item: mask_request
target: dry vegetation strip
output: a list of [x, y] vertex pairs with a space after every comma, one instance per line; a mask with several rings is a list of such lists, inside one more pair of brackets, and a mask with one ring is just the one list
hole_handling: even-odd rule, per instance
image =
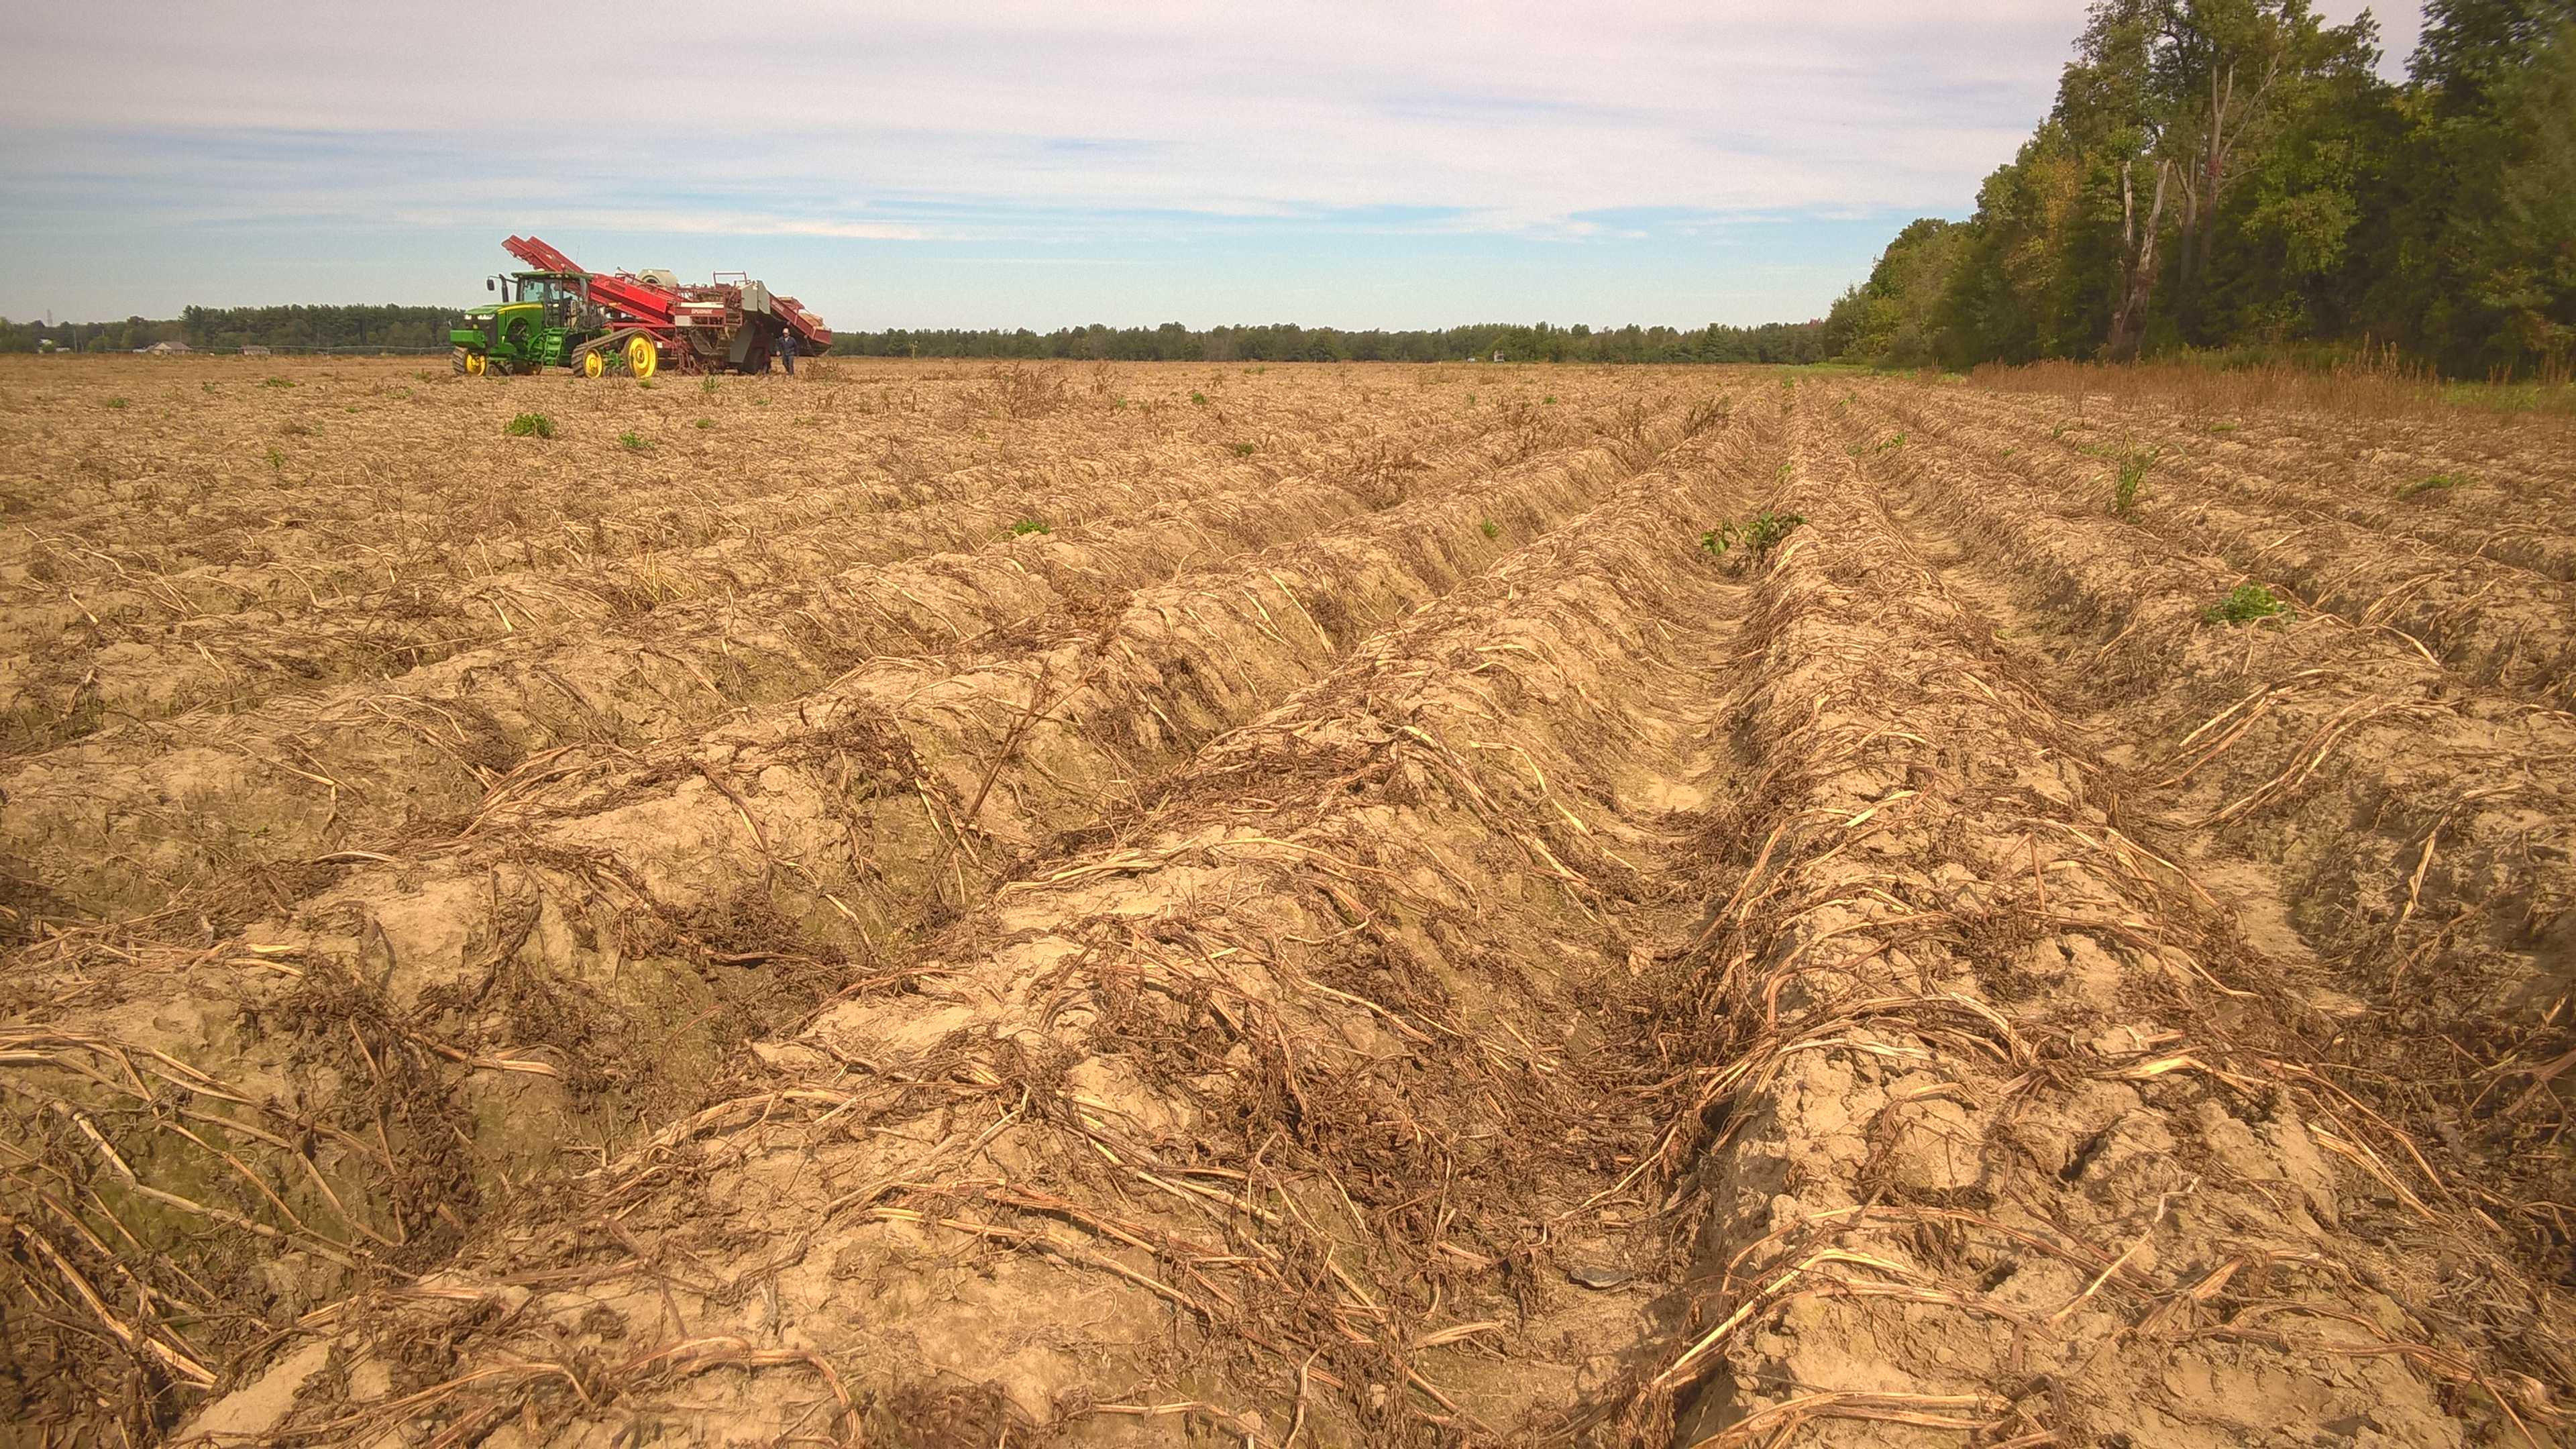
[[[2570, 1385], [2568, 826], [2564, 424], [2203, 391], [2050, 372], [1981, 387], [1710, 370], [846, 366], [789, 382], [464, 382], [390, 367], [122, 364], [22, 366], [4, 375], [11, 743], [0, 822], [13, 939], [0, 1053], [10, 1334], [0, 1416], [91, 1442], [263, 1434], [289, 1442], [621, 1443], [640, 1435], [939, 1444], [1219, 1433], [1249, 1442], [2208, 1443], [2350, 1424], [2399, 1443], [2549, 1442]], [[1770, 509], [1789, 532], [1712, 557], [1699, 535]], [[2250, 578], [2289, 611], [2233, 626], [2203, 614]], [[501, 435], [530, 406], [558, 417], [552, 440]], [[2403, 491], [2433, 464], [2475, 487]]]

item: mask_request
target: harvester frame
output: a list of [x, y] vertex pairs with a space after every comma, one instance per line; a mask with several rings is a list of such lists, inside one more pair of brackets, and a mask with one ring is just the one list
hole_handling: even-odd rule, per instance
[[471, 314], [451, 334], [456, 370], [477, 376], [491, 369], [527, 373], [560, 364], [593, 378], [616, 372], [646, 380], [665, 368], [685, 373], [762, 372], [786, 340], [810, 355], [827, 351], [833, 336], [819, 317], [743, 273], [719, 273], [706, 285], [683, 284], [669, 271], [594, 273], [581, 268], [564, 253], [537, 238], [512, 236], [503, 245], [532, 269], [486, 282], [496, 290], [509, 288], [491, 312]]

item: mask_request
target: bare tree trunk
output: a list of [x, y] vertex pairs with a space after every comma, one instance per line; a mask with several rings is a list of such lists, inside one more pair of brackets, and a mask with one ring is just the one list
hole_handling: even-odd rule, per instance
[[2120, 297], [2104, 352], [2110, 362], [2134, 361], [2142, 342], [2152, 293], [2157, 279], [2158, 240], [2171, 176], [2171, 161], [2160, 161], [2150, 214], [2143, 232], [2137, 229], [2130, 163], [2123, 162], [2123, 247]]

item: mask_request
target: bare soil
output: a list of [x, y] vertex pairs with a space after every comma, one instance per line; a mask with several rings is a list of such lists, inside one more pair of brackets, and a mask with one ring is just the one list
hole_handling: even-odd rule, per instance
[[[22, 359], [0, 369], [0, 1445], [1260, 1444], [2557, 1445], [2576, 1433], [2576, 916], [2576, 432], [2565, 420], [2058, 372], [1941, 382], [1747, 369], [826, 363], [795, 379], [467, 379], [390, 362]], [[2282, 610], [2231, 624], [2210, 611], [2252, 582]], [[1713, 552], [1702, 535], [1769, 514], [1785, 531]]]

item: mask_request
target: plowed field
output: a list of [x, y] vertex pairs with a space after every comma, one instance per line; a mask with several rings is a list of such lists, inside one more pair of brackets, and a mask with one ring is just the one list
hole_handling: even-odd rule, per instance
[[2365, 389], [2251, 394], [2056, 375], [1936, 382], [1727, 369], [824, 365], [797, 379], [466, 379], [384, 363], [21, 360], [0, 369], [0, 928], [0, 1444], [1294, 1444], [2447, 1445], [2567, 1443], [2576, 1378], [2576, 714], [2576, 434], [2564, 419], [2455, 411]]

